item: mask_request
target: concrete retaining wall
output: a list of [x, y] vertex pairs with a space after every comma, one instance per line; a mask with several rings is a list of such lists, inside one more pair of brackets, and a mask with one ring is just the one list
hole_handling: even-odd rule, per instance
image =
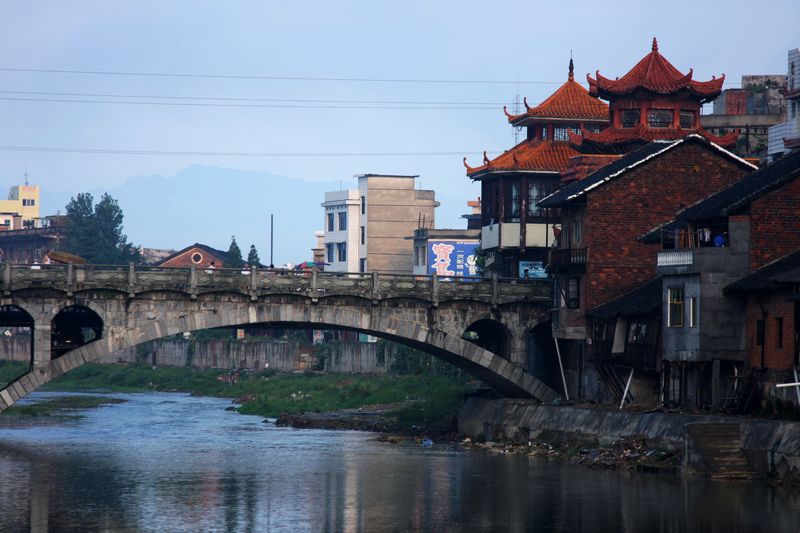
[[686, 424], [701, 422], [736, 422], [740, 424], [742, 449], [755, 472], [775, 475], [783, 479], [796, 481], [800, 480], [800, 423], [775, 420], [731, 417], [618, 411], [611, 409], [545, 405], [528, 400], [498, 399], [473, 397], [468, 399], [458, 416], [458, 432], [478, 439], [522, 441], [532, 440], [545, 441], [566, 441], [572, 443], [604, 446], [620, 438], [638, 435], [644, 436], [652, 447], [667, 450], [684, 450], [686, 443]]

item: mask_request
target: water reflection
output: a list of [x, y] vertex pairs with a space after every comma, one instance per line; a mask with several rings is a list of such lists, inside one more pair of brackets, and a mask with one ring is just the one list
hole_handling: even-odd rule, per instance
[[370, 441], [370, 434], [283, 429], [225, 411], [226, 401], [177, 395], [123, 395], [131, 401], [88, 412], [85, 419], [44, 427], [0, 428], [0, 523], [9, 531], [83, 530], [140, 531], [213, 530], [236, 531], [577, 531], [670, 532], [693, 531], [796, 531], [800, 520], [800, 500], [798, 493], [765, 485], [737, 483], [726, 484], [651, 475], [624, 475], [539, 459], [496, 456], [438, 445], [427, 449], [412, 445], [390, 445]]

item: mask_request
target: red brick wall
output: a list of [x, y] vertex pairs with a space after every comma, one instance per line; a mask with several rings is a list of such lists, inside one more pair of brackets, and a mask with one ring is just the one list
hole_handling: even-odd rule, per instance
[[[198, 268], [209, 266], [213, 260], [215, 267], [222, 268], [223, 264], [223, 260], [210, 254], [204, 250], [197, 248], [192, 248], [160, 265], [163, 267], [182, 267], [187, 268], [194, 265]], [[202, 255], [203, 259], [200, 263], [194, 263], [191, 258], [194, 253], [198, 253]]]
[[751, 204], [750, 211], [751, 226], [750, 245], [750, 269], [756, 269], [768, 263], [800, 249], [800, 180], [794, 180], [756, 200]]
[[[750, 293], [748, 297], [746, 315], [746, 345], [748, 363], [755, 368], [761, 368], [761, 359], [762, 347], [756, 343], [757, 339], [757, 322], [763, 319], [765, 324], [764, 355], [764, 364], [765, 368], [777, 370], [793, 368], [795, 361], [795, 351], [794, 324], [795, 302], [789, 300], [791, 292], [789, 288], [760, 294], [760, 303], [757, 295]], [[778, 318], [783, 318], [783, 341], [782, 348], [778, 348]], [[762, 305], [766, 313], [765, 317], [762, 312]]]
[[725, 114], [730, 115], [742, 115], [747, 114], [747, 91], [740, 89], [734, 89], [725, 91]]
[[714, 149], [689, 141], [594, 190], [587, 195], [587, 217], [584, 227], [584, 239], [588, 254], [586, 270], [585, 299], [587, 311], [627, 292], [655, 276], [658, 245], [644, 245], [636, 239], [648, 230], [672, 218], [678, 210], [718, 190], [751, 172]]

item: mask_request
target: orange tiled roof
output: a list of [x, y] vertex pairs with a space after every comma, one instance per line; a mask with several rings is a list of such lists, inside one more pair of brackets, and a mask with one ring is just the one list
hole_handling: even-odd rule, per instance
[[464, 157], [464, 164], [467, 169], [467, 175], [474, 178], [479, 174], [494, 171], [519, 171], [562, 172], [568, 168], [569, 158], [581, 154], [569, 144], [571, 143], [548, 140], [537, 140], [533, 139], [522, 142], [491, 160], [490, 161], [484, 152], [484, 164], [477, 167], [469, 167]]
[[724, 74], [719, 78], [713, 78], [709, 81], [699, 82], [692, 79], [693, 71], [683, 74], [658, 52], [657, 41], [654, 37], [651, 52], [642, 59], [626, 74], [621, 78], [613, 80], [602, 76], [596, 71], [596, 79], [587, 75], [591, 95], [601, 97], [606, 99], [610, 96], [628, 94], [638, 89], [645, 89], [656, 94], [670, 94], [685, 89], [698, 96], [704, 101], [712, 100], [720, 94], [725, 78]]
[[633, 128], [616, 128], [612, 127], [596, 133], [582, 130], [582, 135], [577, 135], [571, 132], [569, 134], [571, 143], [576, 146], [580, 146], [584, 141], [588, 141], [599, 144], [611, 145], [637, 141], [651, 142], [657, 140], [675, 140], [683, 138], [691, 134], [697, 134], [712, 142], [726, 148], [735, 146], [739, 135], [738, 130], [719, 136], [714, 135], [702, 128], [691, 129], [671, 128], [650, 128], [640, 125]]
[[545, 100], [535, 107], [529, 107], [525, 98], [524, 101], [526, 109], [525, 113], [517, 115], [510, 114], [504, 106], [504, 111], [510, 123], [514, 124], [527, 118], [593, 120], [598, 121], [608, 121], [609, 111], [607, 104], [590, 95], [588, 90], [574, 80], [574, 68], [572, 59], [570, 59], [568, 79], [564, 84]]

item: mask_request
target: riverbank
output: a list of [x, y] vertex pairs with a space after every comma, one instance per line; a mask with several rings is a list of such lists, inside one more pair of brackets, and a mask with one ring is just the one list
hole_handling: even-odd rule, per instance
[[[287, 416], [363, 409], [367, 406], [392, 406], [385, 414], [387, 430], [402, 433], [437, 433], [455, 430], [455, 418], [463, 403], [464, 394], [471, 389], [466, 379], [433, 375], [374, 375], [358, 376], [341, 374], [256, 372], [185, 368], [165, 368], [142, 365], [111, 365], [85, 364], [48, 384], [41, 390], [78, 392], [85, 391], [135, 392], [151, 391], [186, 392], [199, 395], [234, 399], [234, 409], [240, 413], [273, 418]], [[24, 372], [25, 364], [2, 362], [0, 366], [0, 381], [7, 381]], [[347, 429], [367, 429], [356, 426]]]

